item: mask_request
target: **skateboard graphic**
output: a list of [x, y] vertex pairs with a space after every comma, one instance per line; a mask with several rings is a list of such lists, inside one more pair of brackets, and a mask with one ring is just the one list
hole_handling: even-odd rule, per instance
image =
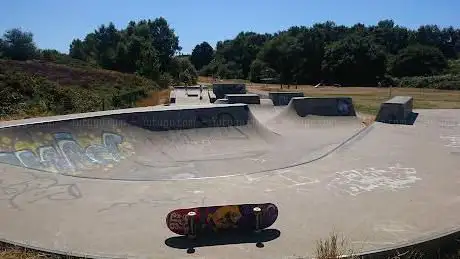
[[179, 235], [185, 235], [192, 237], [208, 233], [219, 233], [227, 231], [253, 231], [257, 232], [263, 229], [270, 227], [276, 220], [278, 216], [278, 208], [273, 203], [266, 203], [262, 204], [251, 204], [229, 205], [190, 208], [186, 209], [179, 209], [169, 212], [166, 218], [166, 224], [171, 231]]

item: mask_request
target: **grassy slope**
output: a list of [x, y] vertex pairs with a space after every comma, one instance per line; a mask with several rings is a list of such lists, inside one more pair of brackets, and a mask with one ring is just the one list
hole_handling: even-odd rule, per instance
[[[133, 74], [126, 74], [92, 67], [81, 62], [70, 62], [66, 64], [60, 64], [36, 60], [24, 62], [0, 59], [0, 88], [8, 93], [15, 90], [18, 96], [15, 100], [0, 100], [5, 104], [11, 104], [10, 109], [0, 115], [4, 119], [20, 118], [47, 115], [93, 111], [105, 109], [124, 108], [132, 106], [138, 101], [149, 96], [152, 92], [160, 90], [156, 82]], [[61, 107], [65, 101], [66, 107]], [[19, 107], [16, 103], [20, 103]]]

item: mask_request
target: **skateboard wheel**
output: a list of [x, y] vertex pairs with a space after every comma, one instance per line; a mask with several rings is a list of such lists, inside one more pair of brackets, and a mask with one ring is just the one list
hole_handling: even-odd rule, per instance
[[255, 228], [256, 233], [260, 232], [260, 222], [261, 208], [259, 207], [255, 207], [254, 206], [253, 211], [256, 217]]
[[188, 233], [188, 237], [191, 238], [195, 238], [196, 234], [195, 233], [195, 225], [194, 227], [196, 212], [192, 211], [191, 211], [187, 213], [187, 221], [189, 229]]

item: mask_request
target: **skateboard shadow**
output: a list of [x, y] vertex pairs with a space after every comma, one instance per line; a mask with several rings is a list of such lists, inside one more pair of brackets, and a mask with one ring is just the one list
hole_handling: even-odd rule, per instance
[[279, 237], [281, 233], [276, 229], [265, 229], [257, 233], [253, 232], [249, 233], [233, 232], [235, 233], [224, 233], [220, 234], [212, 233], [201, 236], [199, 236], [195, 239], [190, 239], [185, 236], [177, 236], [169, 238], [165, 240], [165, 244], [170, 247], [178, 249], [191, 249], [199, 247], [213, 246], [226, 245], [236, 244], [253, 243], [260, 247], [264, 247], [263, 243], [271, 241]]

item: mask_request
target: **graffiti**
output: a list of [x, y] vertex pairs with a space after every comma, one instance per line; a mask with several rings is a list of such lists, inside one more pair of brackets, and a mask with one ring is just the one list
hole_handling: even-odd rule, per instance
[[349, 108], [349, 103], [347, 101], [343, 100], [338, 100], [337, 107], [338, 114], [343, 115], [348, 115], [350, 113]]
[[417, 181], [422, 179], [416, 176], [416, 170], [413, 168], [406, 168], [396, 165], [396, 166], [380, 169], [374, 168], [358, 169], [336, 172], [336, 177], [328, 184], [327, 189], [335, 188], [343, 191], [353, 196], [356, 196], [363, 193], [375, 190], [385, 190], [396, 191], [400, 189], [408, 188]]
[[23, 149], [10, 152], [0, 152], [0, 163], [4, 163], [33, 169], [44, 170], [53, 172], [68, 171], [76, 171], [85, 169], [97, 165], [106, 165], [114, 162], [118, 162], [122, 159], [118, 147], [122, 143], [123, 138], [117, 134], [103, 132], [101, 138], [101, 144], [90, 144], [85, 148], [80, 145], [74, 138], [71, 133], [55, 133], [53, 136], [53, 144], [49, 145], [39, 146], [35, 151], [31, 149]]
[[[55, 201], [62, 201], [80, 199], [82, 195], [78, 187], [75, 183], [71, 183], [67, 184], [61, 183], [54, 177], [49, 176], [37, 175], [32, 172], [13, 172], [15, 175], [14, 182], [9, 182], [6, 180], [0, 178], [0, 201], [7, 201], [12, 209], [21, 210], [21, 204], [32, 204], [42, 200]], [[2, 170], [1, 175], [5, 176], [8, 172], [6, 170]]]
[[460, 135], [455, 135], [457, 136], [440, 136], [441, 139], [448, 142], [448, 143], [444, 145], [445, 147], [454, 148], [460, 148]]
[[242, 216], [239, 206], [235, 205], [227, 205], [229, 206], [224, 206], [217, 208], [214, 212], [210, 212], [207, 216], [207, 220], [208, 224], [212, 225], [215, 232], [216, 230], [223, 229], [235, 228], [238, 226], [238, 222]]
[[169, 228], [174, 231], [175, 230], [183, 230], [186, 234], [188, 231], [188, 224], [186, 224], [187, 220], [186, 219], [187, 215], [182, 213], [176, 212], [171, 212], [169, 215], [167, 225], [168, 223]]

